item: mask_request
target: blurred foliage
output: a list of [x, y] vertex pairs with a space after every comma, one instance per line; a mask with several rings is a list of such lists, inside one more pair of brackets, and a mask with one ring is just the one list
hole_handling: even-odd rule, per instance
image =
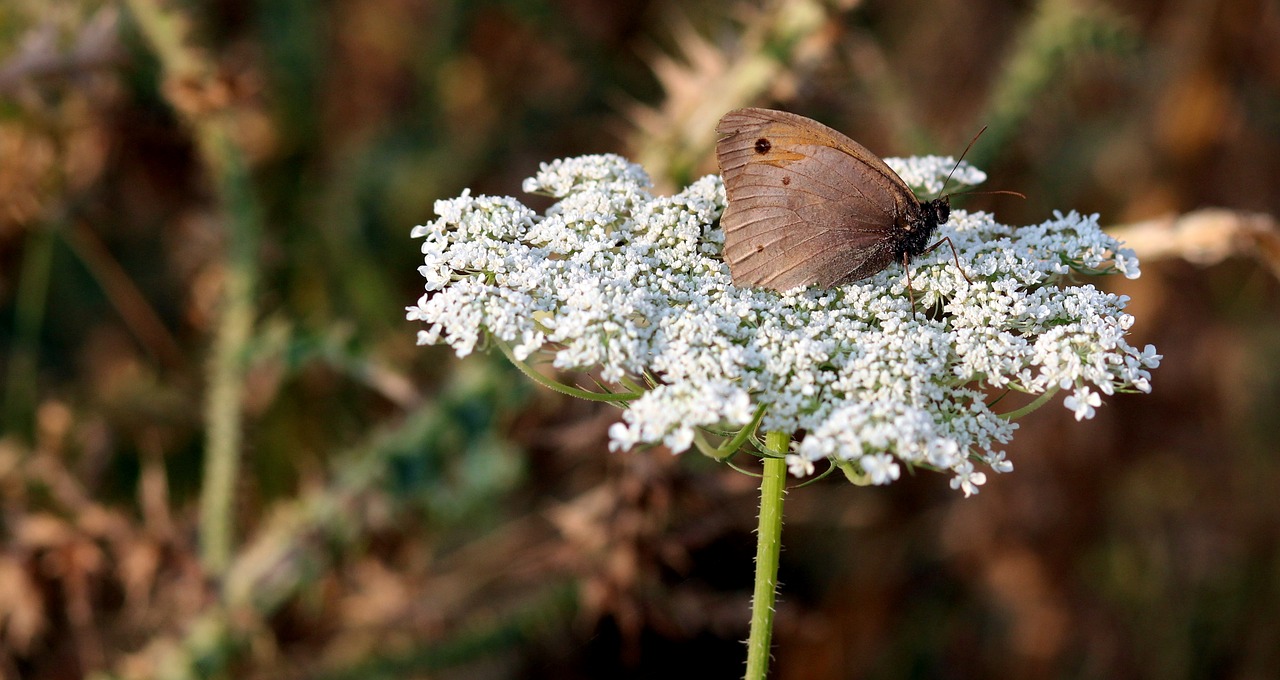
[[[0, 7], [0, 677], [45, 680], [85, 677], [730, 677], [740, 672], [750, 584], [754, 482], [703, 459], [651, 450], [609, 455], [604, 432], [618, 412], [537, 389], [498, 358], [416, 347], [401, 309], [421, 293], [411, 227], [432, 218], [432, 202], [463, 190], [512, 195], [540, 161], [613, 150], [641, 160], [666, 190], [713, 170], [714, 122], [725, 110], [757, 103], [818, 117], [882, 154], [957, 153], [981, 126], [990, 126], [969, 156], [991, 174], [991, 186], [1029, 196], [966, 198], [1012, 223], [1040, 221], [1052, 208], [1097, 211], [1114, 225], [1211, 207], [1280, 215], [1280, 8], [1269, 0], [963, 2], [808, 0], [613, 3], [596, 0], [365, 0], [192, 3], [14, 0]], [[964, 502], [936, 478], [905, 480], [886, 489], [853, 489], [832, 479], [788, 495], [775, 655], [776, 677], [1280, 677], [1280, 424], [1280, 284], [1249, 258], [1200, 268], [1173, 253], [1147, 260], [1140, 281], [1104, 283], [1132, 297], [1137, 345], [1153, 341], [1166, 356], [1149, 398], [1116, 397], [1086, 425], [1050, 408], [1027, 420], [1009, 452], [1018, 470]], [[227, 510], [210, 515], [208, 462], [216, 444], [231, 455]], [[231, 550], [224, 568], [211, 568], [202, 521], [224, 521]], [[240, 309], [243, 334], [227, 338], [229, 309]]]

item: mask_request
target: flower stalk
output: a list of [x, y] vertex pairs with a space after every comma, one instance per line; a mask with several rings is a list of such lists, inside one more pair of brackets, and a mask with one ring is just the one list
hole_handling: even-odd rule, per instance
[[790, 436], [787, 432], [769, 431], [766, 436], [766, 446], [772, 455], [762, 457], [763, 469], [760, 487], [760, 507], [757, 531], [757, 547], [751, 621], [745, 679], [750, 680], [761, 680], [767, 676], [777, 589], [777, 575], [780, 561], [782, 517], [786, 469], [785, 456], [790, 444]]

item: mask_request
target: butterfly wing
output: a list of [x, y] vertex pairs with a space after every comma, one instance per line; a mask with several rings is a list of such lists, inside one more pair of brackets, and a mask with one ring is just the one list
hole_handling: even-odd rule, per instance
[[898, 217], [920, 211], [919, 203], [905, 183], [874, 154], [839, 132], [810, 119], [790, 113], [746, 107], [724, 114], [718, 126], [717, 156], [729, 202], [721, 220], [726, 239], [724, 252], [735, 283], [783, 290], [802, 285], [834, 286], [875, 274], [894, 260], [894, 237], [900, 230]]

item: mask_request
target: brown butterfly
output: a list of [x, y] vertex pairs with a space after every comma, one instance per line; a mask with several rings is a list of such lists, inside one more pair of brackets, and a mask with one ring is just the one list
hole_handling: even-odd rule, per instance
[[717, 126], [717, 157], [729, 202], [720, 220], [725, 233], [724, 254], [735, 284], [767, 287], [778, 291], [812, 285], [828, 288], [869, 277], [897, 261], [906, 268], [910, 259], [934, 250], [949, 237], [929, 245], [939, 225], [950, 219], [949, 197], [920, 202], [905, 182], [877, 156], [839, 132], [806, 117], [781, 111], [744, 107], [725, 114]]

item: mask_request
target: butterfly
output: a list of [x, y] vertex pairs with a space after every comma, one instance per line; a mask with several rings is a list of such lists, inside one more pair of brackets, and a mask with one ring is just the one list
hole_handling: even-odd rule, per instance
[[787, 112], [758, 108], [743, 108], [728, 112], [719, 120], [716, 153], [729, 203], [720, 220], [725, 233], [724, 256], [735, 284], [764, 287], [782, 291], [801, 286], [833, 287], [865, 278], [898, 261], [906, 268], [909, 261], [951, 241], [947, 237], [931, 244], [939, 225], [947, 222], [951, 213], [948, 195], [922, 203], [904, 181], [876, 155], [843, 134], [809, 118]]

